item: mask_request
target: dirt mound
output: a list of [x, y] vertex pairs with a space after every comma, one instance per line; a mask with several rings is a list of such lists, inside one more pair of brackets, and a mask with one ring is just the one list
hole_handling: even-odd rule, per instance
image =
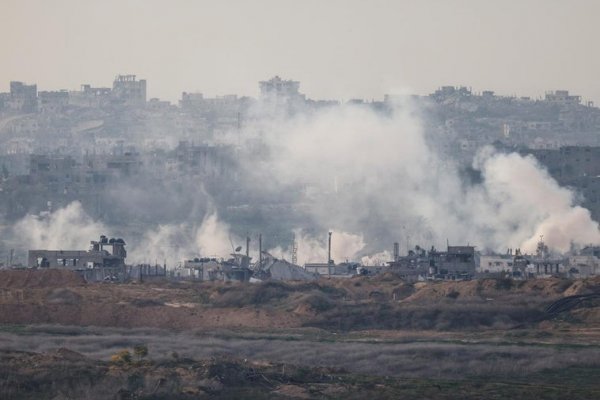
[[46, 295], [45, 299], [48, 304], [58, 304], [75, 305], [81, 303], [82, 296], [68, 289], [64, 288], [54, 288]]
[[86, 360], [87, 358], [82, 354], [72, 350], [62, 347], [48, 354], [54, 355], [63, 359], [71, 361], [75, 361]]
[[476, 281], [464, 281], [442, 282], [429, 282], [425, 284], [416, 285], [416, 292], [405, 299], [406, 302], [436, 302], [444, 299], [471, 298], [475, 297], [488, 296], [497, 290], [497, 283], [493, 280], [478, 280]]
[[569, 290], [570, 287], [577, 283], [569, 280], [557, 278], [549, 278], [545, 279], [535, 279], [522, 282], [519, 286], [519, 290], [525, 293], [540, 295], [546, 297], [553, 297], [559, 294], [562, 294]]
[[565, 296], [589, 290], [593, 286], [593, 282], [585, 283], [556, 278], [536, 279], [525, 281], [516, 281], [508, 279], [484, 279], [468, 281], [433, 282], [415, 284], [416, 292], [404, 300], [408, 302], [436, 302], [445, 299], [499, 298], [510, 295], [534, 296], [538, 299], [550, 299], [565, 295]]
[[587, 279], [574, 281], [573, 284], [564, 291], [564, 296], [568, 296], [586, 294], [600, 292], [600, 277], [595, 277]]
[[0, 270], [0, 288], [11, 289], [40, 288], [55, 288], [66, 287], [85, 286], [84, 278], [75, 272], [61, 269], [53, 269], [41, 270], [30, 269], [26, 270]]

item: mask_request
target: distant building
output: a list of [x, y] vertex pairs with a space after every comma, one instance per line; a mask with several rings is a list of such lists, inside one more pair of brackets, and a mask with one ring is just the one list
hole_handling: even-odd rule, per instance
[[293, 113], [303, 108], [306, 104], [306, 100], [305, 95], [299, 92], [300, 82], [291, 80], [283, 80], [278, 75], [269, 80], [259, 82], [260, 94], [260, 99], [268, 111], [278, 113]]
[[514, 257], [509, 254], [503, 255], [481, 255], [478, 270], [478, 272], [485, 274], [500, 274], [505, 273], [512, 274], [513, 268]]
[[315, 274], [323, 276], [328, 276], [335, 275], [335, 266], [333, 263], [327, 264], [329, 263], [306, 263], [303, 268], [309, 273]]
[[[29, 250], [28, 255], [28, 268], [56, 268], [67, 269], [81, 273], [87, 281], [115, 280], [121, 280], [125, 278], [125, 259], [127, 255], [125, 248], [125, 242], [121, 239], [109, 239], [105, 236], [101, 236], [99, 241], [92, 241], [90, 250]], [[110, 247], [110, 251], [106, 250]]]
[[471, 89], [464, 86], [455, 87], [453, 86], [443, 86], [438, 89], [432, 94], [429, 96], [437, 102], [441, 102], [442, 103], [450, 100], [454, 100], [467, 97], [471, 97], [472, 93]]
[[[350, 277], [356, 275], [360, 272], [360, 264], [347, 262], [336, 264], [332, 261], [330, 264], [324, 263], [306, 263], [304, 266], [304, 270], [308, 273], [317, 275], [321, 276], [334, 277]], [[363, 268], [363, 270], [366, 274], [367, 270]]]
[[260, 94], [262, 98], [267, 98], [274, 97], [285, 98], [304, 97], [299, 92], [300, 82], [291, 80], [282, 80], [278, 75], [269, 80], [259, 82]]
[[253, 278], [261, 280], [276, 280], [280, 281], [301, 280], [305, 281], [308, 280], [314, 280], [318, 278], [318, 274], [310, 272], [306, 269], [282, 259], [278, 259], [267, 252], [263, 252], [262, 264], [259, 271], [254, 271]]
[[202, 177], [206, 183], [221, 182], [225, 180], [231, 181], [235, 178], [231, 175], [236, 160], [235, 150], [230, 146], [194, 145], [186, 141], [181, 141], [175, 150], [175, 154], [179, 172], [186, 175]]
[[69, 93], [69, 104], [80, 107], [89, 107], [96, 108], [105, 107], [110, 105], [112, 89], [104, 87], [93, 87], [88, 84], [83, 84], [80, 91], [74, 91]]
[[147, 95], [146, 92], [146, 80], [136, 80], [136, 75], [118, 75], [113, 82], [112, 97], [124, 103], [125, 105], [140, 106], [145, 104]]
[[27, 113], [31, 113], [37, 111], [37, 85], [26, 85], [25, 83], [17, 81], [10, 81], [10, 97], [6, 100], [4, 105], [7, 110]]
[[233, 281], [248, 282], [252, 274], [250, 267], [250, 262], [251, 258], [242, 254], [234, 253], [229, 260], [221, 260], [214, 258], [196, 258], [184, 261], [183, 265], [172, 271], [173, 278], [185, 280], [212, 281]]
[[583, 249], [576, 255], [574, 255], [569, 258], [570, 274], [574, 276], [583, 278], [600, 275], [600, 246], [588, 246]]
[[581, 96], [570, 95], [568, 90], [558, 90], [554, 91], [550, 91], [545, 94], [545, 100], [549, 102], [554, 103], [561, 105], [577, 105], [581, 103]]
[[66, 91], [40, 91], [38, 94], [38, 110], [43, 113], [47, 114], [58, 113], [63, 111], [69, 104], [69, 93]]
[[415, 281], [421, 279], [447, 279], [451, 280], [462, 279], [469, 279], [475, 275], [477, 264], [478, 266], [477, 255], [473, 246], [448, 246], [446, 252], [441, 252], [432, 247], [429, 251], [416, 246], [414, 250], [410, 250], [407, 256], [395, 256], [395, 260], [388, 263], [391, 271], [401, 276], [408, 281]]

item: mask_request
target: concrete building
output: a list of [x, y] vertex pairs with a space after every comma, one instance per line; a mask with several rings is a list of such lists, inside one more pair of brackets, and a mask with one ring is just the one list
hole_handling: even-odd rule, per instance
[[545, 99], [547, 102], [554, 103], [561, 105], [577, 105], [581, 103], [581, 96], [570, 95], [568, 90], [558, 90], [554, 91], [550, 91], [545, 94]]
[[322, 276], [330, 276], [335, 275], [335, 265], [332, 263], [305, 263], [304, 268], [308, 273], [315, 274]]
[[600, 246], [587, 246], [578, 253], [580, 254], [569, 256], [569, 273], [573, 276], [583, 278], [600, 275]]
[[10, 111], [17, 112], [28, 113], [37, 112], [37, 84], [28, 85], [22, 82], [16, 81], [10, 81], [10, 96], [4, 101], [4, 107]]
[[64, 91], [40, 91], [38, 94], [38, 108], [39, 112], [46, 114], [55, 114], [63, 112], [69, 104], [69, 92], [62, 90]]
[[231, 182], [234, 178], [232, 173], [234, 169], [233, 167], [236, 163], [236, 156], [233, 146], [194, 145], [186, 141], [180, 141], [175, 151], [175, 155], [179, 172], [184, 175], [199, 176], [208, 183], [217, 182]]
[[67, 269], [78, 272], [83, 275], [86, 280], [91, 281], [114, 280], [123, 280], [125, 277], [125, 259], [127, 255], [124, 239], [109, 239], [105, 236], [101, 236], [100, 240], [91, 242], [90, 250], [29, 250], [28, 255], [28, 268], [56, 268]]
[[428, 251], [416, 245], [415, 250], [410, 250], [406, 256], [399, 256], [395, 255], [395, 260], [388, 263], [390, 270], [410, 281], [422, 279], [446, 279], [450, 280], [465, 279], [471, 279], [475, 274], [478, 263], [478, 257], [473, 246], [448, 246], [447, 251], [443, 252], [438, 251], [433, 247]]
[[137, 106], [143, 106], [146, 102], [146, 96], [147, 98], [146, 89], [147, 85], [146, 80], [136, 80], [136, 75], [118, 75], [113, 82], [112, 97], [126, 105]]
[[110, 105], [112, 89], [105, 87], [93, 87], [89, 84], [82, 84], [80, 91], [73, 91], [69, 93], [69, 104], [80, 107], [100, 108]]
[[269, 98], [274, 97], [285, 98], [304, 97], [299, 92], [300, 82], [291, 80], [284, 80], [279, 77], [280, 76], [276, 76], [266, 81], [260, 81], [259, 84], [261, 98]]
[[259, 82], [260, 94], [260, 100], [267, 111], [269, 111], [268, 115], [277, 114], [292, 114], [304, 108], [306, 104], [306, 99], [305, 95], [299, 92], [300, 82], [291, 80], [283, 80], [278, 75], [269, 80]]
[[235, 252], [229, 260], [222, 260], [214, 258], [196, 258], [184, 261], [183, 265], [173, 270], [172, 275], [175, 279], [206, 281], [233, 281], [248, 282], [252, 274], [250, 267], [250, 263], [251, 257]]
[[504, 255], [481, 255], [479, 261], [479, 265], [476, 271], [483, 274], [512, 274], [513, 270], [514, 257], [509, 254]]

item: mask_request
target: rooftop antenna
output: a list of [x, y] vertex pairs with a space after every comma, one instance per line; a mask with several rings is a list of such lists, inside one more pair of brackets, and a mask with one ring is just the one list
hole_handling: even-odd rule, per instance
[[262, 268], [262, 234], [259, 234], [259, 269]]
[[330, 230], [328, 233], [328, 265], [332, 264], [331, 255], [331, 243], [332, 233]]

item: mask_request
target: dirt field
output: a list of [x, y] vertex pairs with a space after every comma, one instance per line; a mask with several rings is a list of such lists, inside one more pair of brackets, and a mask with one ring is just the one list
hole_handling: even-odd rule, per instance
[[[201, 283], [87, 284], [72, 272], [56, 271], [0, 271], [0, 398], [100, 398], [139, 399], [182, 398], [432, 398], [563, 398], [599, 398], [600, 346], [600, 301], [586, 300], [569, 309], [552, 315], [545, 311], [547, 306], [568, 296], [600, 292], [600, 279], [571, 281], [556, 279], [526, 281], [490, 280], [459, 282], [433, 282], [409, 284], [392, 275], [312, 282], [245, 284], [214, 282]], [[112, 356], [142, 344], [150, 350], [146, 360], [117, 365], [110, 362]], [[85, 377], [74, 382], [69, 371], [75, 371]]]
[[357, 278], [306, 283], [302, 282], [249, 284], [215, 282], [197, 283], [116, 284], [110, 283], [85, 284], [77, 274], [67, 271], [51, 270], [47, 271], [0, 271], [0, 323], [21, 324], [55, 324], [115, 327], [148, 327], [180, 330], [199, 329], [281, 329], [312, 327], [338, 331], [375, 330], [424, 330], [431, 331], [504, 330], [519, 327], [551, 328], [559, 322], [572, 328], [578, 325], [587, 329], [600, 326], [599, 307], [584, 307], [566, 315], [549, 317], [543, 311], [547, 305], [562, 297], [600, 291], [600, 279], [573, 281], [553, 279], [518, 282], [507, 280], [486, 280], [455, 282], [435, 282], [408, 284], [392, 275], [370, 278]]

